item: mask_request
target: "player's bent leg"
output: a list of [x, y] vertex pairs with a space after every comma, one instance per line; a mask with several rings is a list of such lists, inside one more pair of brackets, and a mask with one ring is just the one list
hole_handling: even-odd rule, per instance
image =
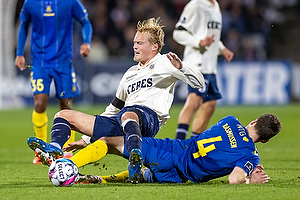
[[85, 113], [73, 110], [69, 110], [65, 109], [66, 110], [62, 110], [55, 114], [55, 118], [62, 118], [68, 121], [72, 129], [73, 130], [81, 133], [85, 133], [87, 135], [91, 137], [93, 136], [93, 132], [95, 120], [96, 117]]
[[71, 160], [75, 163], [78, 168], [86, 165], [92, 163], [99, 161], [101, 159], [107, 154], [108, 148], [105, 142], [104, 142], [100, 140], [95, 141], [95, 142], [88, 146], [83, 149], [82, 149], [69, 159]]

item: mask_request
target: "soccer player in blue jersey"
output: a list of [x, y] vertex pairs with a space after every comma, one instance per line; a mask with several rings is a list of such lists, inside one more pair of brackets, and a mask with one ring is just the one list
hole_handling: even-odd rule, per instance
[[[201, 134], [191, 138], [192, 139], [179, 140], [148, 138], [143, 138], [142, 145], [144, 164], [147, 167], [142, 174], [142, 178], [147, 182], [172, 183], [183, 183], [189, 180], [195, 183], [204, 182], [227, 175], [230, 184], [255, 183], [263, 183], [268, 182], [269, 178], [260, 164], [260, 159], [254, 143], [259, 142], [265, 143], [271, 138], [279, 133], [281, 129], [281, 122], [274, 114], [263, 114], [245, 127], [233, 116], [229, 116], [222, 119]], [[111, 137], [109, 138], [102, 138], [110, 148], [109, 153], [116, 154], [128, 158], [128, 153], [124, 144], [124, 137]], [[80, 176], [79, 182], [92, 182], [96, 183], [114, 181], [123, 181], [129, 178], [126, 172], [112, 176], [108, 176], [100, 177], [91, 175], [87, 176]], [[80, 147], [79, 143], [75, 142], [73, 146], [69, 146], [68, 150]]]
[[[72, 55], [73, 19], [77, 20], [82, 26], [83, 43], [80, 49], [80, 54], [85, 57], [89, 55], [92, 35], [92, 27], [88, 17], [87, 11], [79, 0], [50, 0], [46, 1], [40, 0], [26, 0], [23, 5], [20, 15], [21, 24], [19, 28], [18, 43], [15, 64], [20, 70], [26, 69], [24, 53], [24, 48], [29, 31], [30, 24], [31, 28], [31, 83], [34, 100], [34, 110], [32, 114], [32, 120], [36, 137], [41, 139], [47, 142], [47, 128], [48, 118], [46, 112], [47, 103], [50, 90], [50, 83], [54, 80], [56, 92], [56, 96], [59, 100], [60, 109], [72, 109], [72, 98], [78, 95], [79, 93], [72, 61]], [[71, 135], [69, 142], [74, 141], [74, 131]], [[37, 163], [36, 158], [33, 163]]]

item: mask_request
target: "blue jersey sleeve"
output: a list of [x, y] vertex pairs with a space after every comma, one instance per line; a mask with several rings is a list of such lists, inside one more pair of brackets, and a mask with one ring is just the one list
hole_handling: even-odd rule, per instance
[[83, 42], [86, 43], [91, 44], [92, 34], [92, 26], [88, 18], [84, 18], [86, 19], [82, 20], [80, 24], [82, 25], [82, 30]]
[[31, 7], [30, 9], [30, 0], [25, 0], [25, 1], [22, 8], [20, 15], [20, 20], [23, 22], [30, 22], [31, 18], [30, 11]]
[[82, 26], [82, 30], [83, 42], [86, 43], [91, 44], [92, 34], [92, 26], [88, 17], [88, 15], [87, 11], [80, 1], [79, 0], [75, 0], [73, 6], [73, 18], [77, 20], [81, 25]]
[[19, 29], [18, 37], [17, 50], [16, 54], [17, 56], [21, 56], [24, 55], [24, 50], [26, 42], [26, 41], [28, 34], [29, 27], [29, 23], [21, 21]]
[[28, 34], [30, 21], [30, 16], [29, 9], [30, 9], [28, 5], [30, 5], [29, 4], [28, 0], [26, 0], [23, 5], [20, 15], [20, 20], [21, 20], [19, 28], [18, 37], [17, 50], [16, 55], [19, 56], [25, 55], [24, 54], [24, 50]]
[[236, 166], [237, 166], [243, 169], [247, 174], [249, 176], [252, 172], [258, 165], [260, 161], [260, 159], [257, 153], [255, 152], [253, 152], [251, 156], [250, 154], [249, 157], [245, 157], [245, 158], [239, 161], [238, 161]]

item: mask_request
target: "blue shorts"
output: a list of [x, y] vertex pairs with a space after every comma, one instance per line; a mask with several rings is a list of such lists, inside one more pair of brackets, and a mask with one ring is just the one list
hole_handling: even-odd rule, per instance
[[203, 74], [205, 81], [205, 86], [202, 88], [198, 89], [192, 88], [192, 87], [188, 85], [188, 93], [195, 93], [203, 98], [203, 102], [214, 100], [217, 100], [222, 98], [222, 96], [218, 89], [217, 84], [216, 75], [214, 74]]
[[152, 109], [142, 106], [136, 105], [132, 105], [134, 106], [129, 106], [122, 108], [120, 112], [112, 117], [108, 117], [96, 115], [96, 116], [93, 133], [92, 142], [97, 140], [102, 137], [124, 136], [124, 133], [122, 127], [121, 117], [123, 113], [127, 111], [131, 111], [135, 112], [138, 116], [139, 117], [141, 133], [143, 137], [155, 137], [155, 136], [159, 130], [159, 121], [157, 115]]
[[53, 79], [54, 81], [56, 93], [56, 97], [60, 99], [71, 98], [75, 97], [75, 96], [79, 95], [78, 84], [77, 86], [76, 76], [72, 65], [71, 62], [69, 67], [46, 68], [42, 67], [32, 67], [30, 77], [31, 75], [31, 85], [33, 93], [33, 95], [42, 93], [50, 95], [50, 86]]
[[[177, 168], [174, 163], [173, 156], [174, 156], [172, 146], [172, 140], [168, 138], [164, 139], [151, 138], [143, 138], [142, 145], [142, 149], [144, 165], [149, 168], [144, 175], [148, 182], [171, 183], [183, 183], [187, 181], [187, 180], [181, 173]], [[128, 158], [128, 154], [126, 150], [126, 146], [125, 144], [123, 155], [126, 158]], [[124, 139], [125, 141], [125, 136]]]

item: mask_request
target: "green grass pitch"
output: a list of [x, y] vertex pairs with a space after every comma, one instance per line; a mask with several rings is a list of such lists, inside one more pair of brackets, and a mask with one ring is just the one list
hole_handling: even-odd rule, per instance
[[[227, 176], [204, 183], [196, 184], [190, 182], [183, 184], [143, 184], [133, 185], [129, 183], [115, 183], [96, 185], [74, 185], [71, 187], [56, 187], [51, 184], [47, 175], [48, 167], [41, 165], [33, 165], [32, 161], [34, 154], [26, 143], [27, 138], [33, 136], [33, 130], [31, 120], [32, 108], [0, 111], [0, 135], [1, 139], [0, 152], [0, 200], [11, 199], [15, 200], [20, 199], [111, 199], [198, 199], [296, 199], [300, 199], [300, 132], [299, 128], [300, 122], [300, 104], [293, 104], [284, 106], [219, 106], [216, 111], [211, 120], [210, 125], [216, 122], [223, 117], [229, 115], [234, 115], [245, 125], [263, 113], [274, 113], [279, 117], [283, 124], [281, 133], [266, 144], [256, 144], [261, 158], [261, 162], [271, 179], [267, 184], [237, 185], [228, 185]], [[96, 163], [80, 169], [81, 173], [88, 173], [102, 175], [106, 175], [123, 171], [127, 169], [127, 161], [123, 158], [112, 155], [108, 155], [103, 159]], [[174, 104], [170, 112], [171, 118], [158, 134], [157, 138], [163, 138], [167, 137], [174, 138], [177, 124], [177, 117], [183, 104]], [[86, 107], [76, 106], [74, 109], [91, 114], [98, 114], [104, 111], [104, 106], [100, 105], [96, 106]], [[50, 106], [47, 111], [49, 120], [49, 124], [48, 128], [50, 133], [53, 117], [58, 108], [55, 106]], [[76, 139], [80, 139], [80, 134], [76, 133]]]

